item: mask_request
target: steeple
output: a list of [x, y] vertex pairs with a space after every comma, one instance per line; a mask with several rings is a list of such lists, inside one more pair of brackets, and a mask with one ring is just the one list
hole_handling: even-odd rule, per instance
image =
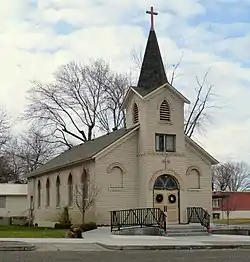
[[151, 7], [151, 11], [146, 12], [151, 15], [151, 26], [145, 51], [142, 65], [138, 83], [136, 89], [140, 94], [145, 95], [156, 89], [167, 82], [168, 82], [165, 71], [160, 51], [155, 31], [154, 29], [153, 16], [159, 14], [153, 11], [153, 7]]

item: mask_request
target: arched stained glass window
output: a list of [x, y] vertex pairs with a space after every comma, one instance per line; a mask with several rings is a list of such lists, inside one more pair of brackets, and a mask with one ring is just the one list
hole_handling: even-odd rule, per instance
[[159, 176], [156, 180], [154, 184], [154, 189], [163, 189], [172, 190], [177, 189], [179, 188], [178, 183], [175, 178], [169, 175], [163, 175]]

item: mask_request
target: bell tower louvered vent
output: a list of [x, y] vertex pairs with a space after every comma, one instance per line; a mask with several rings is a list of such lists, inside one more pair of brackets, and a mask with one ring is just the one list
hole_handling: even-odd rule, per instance
[[165, 100], [164, 100], [161, 105], [160, 108], [160, 120], [166, 121], [170, 121], [170, 108], [168, 102]]
[[134, 103], [133, 108], [133, 124], [135, 124], [139, 122], [139, 112], [138, 107], [136, 103]]

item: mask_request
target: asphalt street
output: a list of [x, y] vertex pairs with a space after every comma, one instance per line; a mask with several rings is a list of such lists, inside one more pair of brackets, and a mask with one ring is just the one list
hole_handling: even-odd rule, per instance
[[120, 251], [108, 252], [104, 251], [84, 252], [62, 252], [64, 251], [56, 252], [43, 252], [45, 251], [37, 252], [0, 252], [0, 261], [3, 262], [50, 262], [76, 262], [80, 261], [93, 262], [97, 261], [100, 262], [145, 262], [149, 261], [160, 262], [164, 261], [165, 262], [212, 262], [249, 262], [250, 258], [250, 250], [208, 250], [204, 251], [198, 250], [200, 251], [135, 251], [131, 252], [127, 251]]

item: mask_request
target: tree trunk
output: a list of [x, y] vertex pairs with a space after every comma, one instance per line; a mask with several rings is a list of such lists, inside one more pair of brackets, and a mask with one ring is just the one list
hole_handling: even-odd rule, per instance
[[85, 220], [85, 210], [82, 210], [82, 226], [84, 224]]

